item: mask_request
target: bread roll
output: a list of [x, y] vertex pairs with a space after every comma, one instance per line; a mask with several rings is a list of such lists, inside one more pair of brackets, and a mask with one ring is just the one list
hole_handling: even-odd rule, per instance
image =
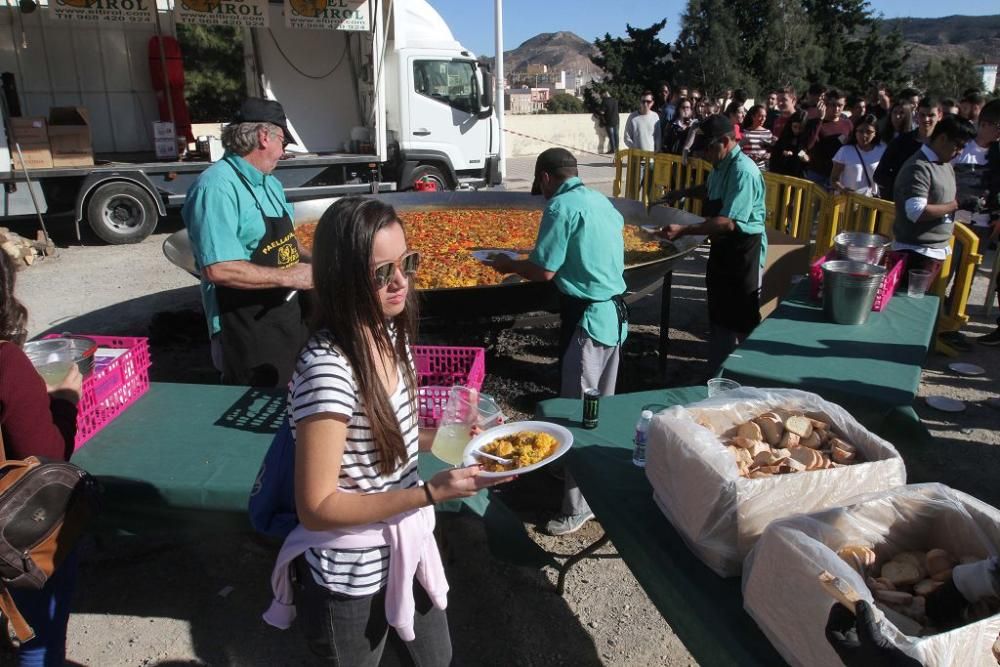
[[737, 432], [738, 437], [746, 438], [753, 440], [760, 441], [764, 439], [761, 428], [755, 423], [751, 421], [739, 425]]
[[813, 427], [810, 419], [800, 415], [793, 415], [788, 418], [784, 424], [786, 431], [792, 432], [801, 438], [805, 438], [811, 435], [813, 431]]
[[798, 435], [786, 429], [778, 445], [779, 448], [788, 449], [794, 448], [800, 446], [801, 439]]
[[808, 447], [812, 449], [818, 449], [822, 446], [823, 440], [818, 430], [814, 429], [813, 433], [809, 437], [800, 439], [798, 443], [802, 446]]
[[777, 445], [780, 443], [784, 430], [783, 424], [779, 417], [773, 413], [764, 413], [755, 420], [755, 424], [762, 430], [763, 438], [769, 445]]
[[926, 553], [919, 551], [905, 551], [896, 555], [892, 560], [899, 562], [908, 562], [915, 566], [921, 573], [924, 579], [928, 573], [926, 566]]
[[909, 562], [904, 561], [892, 560], [882, 566], [881, 573], [881, 577], [887, 579], [897, 588], [914, 584], [923, 579], [923, 575], [918, 567]]
[[929, 574], [932, 575], [945, 570], [951, 569], [956, 563], [955, 559], [950, 553], [943, 549], [932, 549], [926, 553], [926, 569]]

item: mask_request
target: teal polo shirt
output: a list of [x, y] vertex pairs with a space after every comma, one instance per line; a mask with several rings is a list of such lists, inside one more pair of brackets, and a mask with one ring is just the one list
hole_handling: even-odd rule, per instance
[[708, 199], [722, 199], [722, 208], [719, 215], [731, 219], [744, 234], [761, 234], [760, 266], [764, 268], [767, 248], [767, 238], [765, 230], [766, 211], [765, 202], [765, 184], [759, 167], [737, 146], [732, 149], [720, 163], [716, 165], [710, 173], [707, 181]]
[[[204, 267], [220, 262], [244, 260], [249, 261], [266, 231], [261, 211], [267, 216], [280, 217], [285, 211], [292, 217], [293, 209], [286, 199], [280, 181], [273, 176], [261, 172], [244, 159], [228, 152], [224, 158], [204, 171], [188, 191], [181, 214], [189, 234], [195, 259], [199, 272], [203, 272]], [[220, 332], [220, 323], [214, 285], [202, 279], [201, 284], [202, 300], [211, 336]], [[245, 177], [250, 185], [249, 190], [232, 167]]]
[[570, 296], [596, 301], [588, 306], [579, 325], [594, 340], [604, 345], [615, 346], [625, 341], [628, 326], [623, 327], [620, 341], [617, 313], [612, 297], [624, 293], [626, 286], [623, 278], [624, 262], [623, 217], [605, 196], [584, 186], [579, 178], [574, 177], [563, 182], [544, 210], [535, 247], [529, 258], [531, 262], [555, 274], [553, 280], [560, 291]]

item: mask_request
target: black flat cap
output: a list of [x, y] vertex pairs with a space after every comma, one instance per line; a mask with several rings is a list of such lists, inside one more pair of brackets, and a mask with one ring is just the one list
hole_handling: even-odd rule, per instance
[[734, 131], [733, 122], [726, 116], [717, 114], [709, 117], [701, 123], [698, 130], [706, 139], [708, 143], [718, 142], [727, 134], [732, 135]]
[[269, 123], [282, 128], [287, 143], [296, 143], [293, 138], [287, 126], [287, 120], [282, 105], [276, 101], [252, 97], [246, 99], [233, 119], [233, 123]]
[[573, 154], [564, 148], [554, 147], [544, 151], [537, 157], [534, 172], [535, 176], [532, 188], [531, 193], [536, 195], [541, 193], [539, 179], [540, 173], [552, 173], [563, 167], [577, 167], [577, 162]]

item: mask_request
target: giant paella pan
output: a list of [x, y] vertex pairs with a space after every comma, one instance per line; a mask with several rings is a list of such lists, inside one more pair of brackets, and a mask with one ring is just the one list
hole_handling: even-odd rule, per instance
[[[518, 281], [515, 276], [504, 278], [472, 257], [472, 251], [484, 248], [502, 248], [528, 251], [533, 245], [545, 199], [525, 193], [491, 192], [444, 192], [440, 193], [398, 193], [371, 195], [394, 206], [406, 225], [409, 245], [422, 253], [422, 264], [415, 283], [421, 296], [421, 315], [435, 317], [481, 317], [558, 309], [557, 292], [552, 284]], [[641, 203], [623, 199], [610, 199], [625, 219], [626, 266], [624, 277], [629, 291], [639, 291], [655, 283], [681, 259], [704, 241], [704, 237], [688, 236], [663, 246], [640, 228], [647, 225], [694, 224], [703, 219], [675, 208], [657, 207], [648, 212]], [[336, 199], [324, 198], [294, 203], [297, 236], [308, 247], [316, 222]], [[186, 232], [182, 231], [168, 238], [163, 250], [174, 263], [194, 273]]]

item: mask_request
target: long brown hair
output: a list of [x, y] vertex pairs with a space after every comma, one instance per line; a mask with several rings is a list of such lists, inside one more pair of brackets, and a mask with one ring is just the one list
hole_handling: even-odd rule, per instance
[[23, 345], [27, 332], [26, 324], [27, 320], [27, 310], [16, 298], [14, 294], [16, 269], [13, 261], [7, 253], [0, 249], [0, 340], [6, 340], [14, 343], [19, 346]]
[[[378, 456], [378, 467], [382, 475], [389, 475], [407, 461], [405, 442], [389, 397], [376, 372], [375, 353], [391, 355], [395, 367], [402, 366], [404, 380], [408, 386], [412, 409], [416, 410], [416, 379], [406, 346], [416, 338], [417, 320], [416, 290], [410, 287], [404, 310], [387, 322], [380, 303], [371, 265], [375, 233], [394, 224], [402, 224], [393, 208], [382, 202], [361, 197], [349, 197], [338, 200], [322, 216], [315, 231], [312, 262], [315, 300], [312, 326], [314, 331], [329, 330], [334, 343], [344, 353], [352, 367], [360, 401], [364, 404]], [[395, 342], [390, 334], [390, 325], [394, 328]]]

